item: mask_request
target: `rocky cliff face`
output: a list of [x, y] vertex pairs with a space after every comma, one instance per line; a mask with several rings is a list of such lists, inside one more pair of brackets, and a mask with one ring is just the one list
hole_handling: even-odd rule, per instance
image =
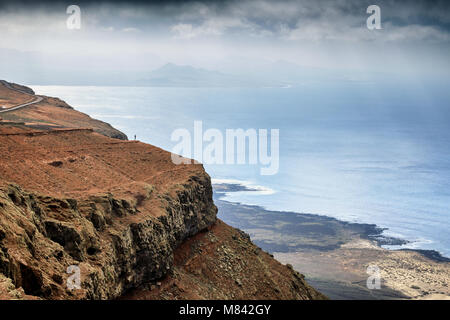
[[[92, 196], [84, 200], [56, 198], [26, 192], [16, 185], [8, 185], [0, 187], [0, 272], [14, 284], [14, 290], [20, 286], [26, 295], [52, 299], [69, 298], [109, 299], [118, 298], [127, 290], [165, 276], [172, 267], [174, 249], [188, 237], [194, 235], [214, 223], [216, 218], [216, 209], [212, 201], [212, 192], [208, 176], [194, 177], [184, 185], [177, 186], [170, 194], [161, 194], [161, 209], [165, 214], [156, 217], [141, 211], [138, 206], [138, 201], [130, 201], [115, 197], [111, 194]], [[73, 291], [67, 290], [66, 281], [70, 275], [65, 270], [71, 265], [79, 265], [81, 270], [81, 289]]]
[[[170, 161], [170, 153], [142, 143], [112, 139], [88, 130], [37, 131], [33, 128], [2, 128], [0, 132], [0, 272], [14, 284], [16, 288], [22, 287], [25, 294], [45, 298], [77, 298], [108, 299], [117, 298], [127, 290], [166, 275], [173, 263], [173, 251], [182, 241], [215, 223], [217, 210], [213, 202], [210, 180], [201, 165], [177, 166]], [[67, 266], [76, 265], [81, 269], [81, 290], [67, 291]]]
[[127, 292], [121, 299], [202, 299], [223, 300], [236, 299], [240, 300], [251, 299], [265, 300], [270, 299], [300, 300], [319, 299], [324, 299], [324, 296], [308, 285], [305, 280], [303, 275], [294, 270], [289, 266], [283, 265], [277, 261], [270, 255], [253, 244], [248, 235], [241, 231], [231, 227], [219, 220], [206, 230], [183, 242], [175, 251], [173, 268], [166, 277], [160, 280], [151, 282]]
[[[150, 145], [138, 142], [114, 139], [93, 129], [67, 128], [50, 129], [26, 124], [0, 127], [0, 299], [113, 299], [132, 295], [144, 289], [147, 298], [263, 298], [308, 299], [324, 297], [305, 283], [301, 275], [281, 264], [252, 244], [246, 236], [216, 219], [217, 209], [213, 202], [210, 178], [200, 164], [176, 165], [172, 163], [170, 153]], [[67, 271], [72, 265], [80, 270], [80, 288], [71, 289], [66, 283], [76, 274]], [[171, 285], [174, 290], [167, 289], [167, 295], [147, 290], [155, 283]], [[69, 115], [73, 109], [58, 107]], [[186, 288], [186, 293], [175, 288]], [[25, 113], [34, 111], [21, 110]]]

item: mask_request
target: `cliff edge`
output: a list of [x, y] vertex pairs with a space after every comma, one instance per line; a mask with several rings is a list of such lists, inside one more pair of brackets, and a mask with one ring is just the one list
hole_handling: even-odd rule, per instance
[[[51, 130], [60, 128], [90, 128], [99, 133], [110, 137], [123, 140], [127, 140], [127, 136], [107, 123], [93, 118], [81, 112], [75, 110], [64, 101], [58, 98], [43, 96], [36, 96], [32, 89], [24, 86], [2, 80], [0, 80], [0, 117], [5, 120], [17, 123], [24, 123], [29, 127], [33, 127], [40, 130]], [[7, 111], [8, 109], [21, 104], [26, 103], [36, 97], [41, 97], [43, 101], [12, 111]], [[0, 119], [0, 126], [2, 121]]]
[[[20, 116], [32, 121], [21, 124], [4, 122], [0, 128], [0, 299], [7, 299], [180, 299], [201, 298], [248, 299], [253, 298], [276, 299], [319, 299], [325, 297], [305, 283], [302, 276], [290, 268], [281, 264], [255, 246], [245, 234], [216, 219], [217, 209], [213, 202], [210, 178], [201, 164], [173, 165], [169, 152], [141, 142], [116, 139], [94, 128], [42, 127], [36, 126], [35, 122], [54, 118], [51, 113], [54, 108], [64, 109], [67, 117], [80, 117], [79, 113], [71, 108], [33, 106], [20, 109]], [[80, 278], [79, 288], [72, 289], [66, 285], [78, 267]], [[36, 109], [40, 115], [39, 119], [31, 118]]]

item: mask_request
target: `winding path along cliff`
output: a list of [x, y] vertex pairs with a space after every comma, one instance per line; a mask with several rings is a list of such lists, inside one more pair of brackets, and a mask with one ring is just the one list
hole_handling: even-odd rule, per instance
[[[6, 113], [10, 121], [2, 121], [0, 127], [0, 299], [111, 299], [122, 298], [145, 299], [223, 298], [258, 299], [320, 299], [324, 297], [305, 282], [302, 275], [278, 262], [255, 246], [245, 234], [216, 219], [217, 209], [212, 200], [212, 189], [209, 177], [200, 164], [174, 165], [168, 152], [142, 142], [121, 140], [112, 137], [125, 139], [124, 135], [108, 125], [78, 112], [57, 99], [47, 98], [35, 105]], [[68, 290], [66, 282], [69, 276], [66, 269], [72, 265], [80, 266], [81, 290]], [[13, 96], [16, 101], [10, 105], [20, 103], [17, 92], [7, 92], [7, 86], [0, 89], [0, 99], [4, 102]], [[78, 129], [69, 121], [72, 115], [81, 125]]]

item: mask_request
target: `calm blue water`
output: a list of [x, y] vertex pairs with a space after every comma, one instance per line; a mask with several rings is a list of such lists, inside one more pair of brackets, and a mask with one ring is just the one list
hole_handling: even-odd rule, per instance
[[311, 85], [299, 88], [268, 88], [252, 89], [88, 87], [32, 86], [37, 93], [59, 97], [81, 111], [112, 124], [132, 138], [136, 134], [138, 139], [171, 151], [175, 144], [170, 139], [171, 132], [178, 128], [186, 128], [193, 132], [193, 120], [202, 120], [204, 129], [217, 128], [224, 131], [228, 128], [276, 128], [280, 129], [280, 170], [276, 176], [263, 176], [259, 175], [259, 166], [241, 165], [204, 165], [213, 179], [232, 179], [267, 188], [268, 192], [230, 194], [228, 200], [260, 205], [275, 210], [289, 210], [327, 215], [349, 221], [371, 223], [390, 229], [385, 233], [414, 241], [406, 247], [437, 250], [450, 257], [450, 117], [449, 94], [444, 87], [403, 86], [403, 88], [368, 84], [348, 84]]

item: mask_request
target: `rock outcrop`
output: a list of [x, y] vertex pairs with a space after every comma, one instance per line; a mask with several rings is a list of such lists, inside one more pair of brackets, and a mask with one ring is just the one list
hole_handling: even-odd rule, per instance
[[251, 242], [249, 236], [240, 230], [233, 228], [219, 220], [206, 231], [198, 234], [182, 243], [175, 251], [173, 268], [164, 279], [151, 282], [130, 291], [121, 298], [126, 299], [202, 299], [223, 300], [236, 299], [240, 300], [249, 299], [265, 300], [270, 299], [298, 300], [321, 299], [326, 298], [307, 284], [303, 276], [288, 265], [283, 265]]
[[[57, 198], [26, 192], [16, 185], [7, 185], [0, 188], [0, 273], [9, 278], [16, 288], [23, 288], [24, 294], [49, 299], [71, 298], [112, 299], [119, 297], [127, 290], [165, 276], [172, 267], [173, 261], [173, 251], [188, 237], [194, 235], [214, 223], [216, 218], [216, 209], [212, 201], [212, 191], [209, 185], [209, 178], [205, 176], [192, 178], [187, 184], [178, 186], [173, 191], [172, 195], [160, 194], [162, 215], [154, 216], [141, 211], [138, 202], [117, 198], [110, 194], [92, 196], [85, 200]], [[76, 265], [81, 268], [81, 289], [73, 292], [67, 289], [67, 266]]]

